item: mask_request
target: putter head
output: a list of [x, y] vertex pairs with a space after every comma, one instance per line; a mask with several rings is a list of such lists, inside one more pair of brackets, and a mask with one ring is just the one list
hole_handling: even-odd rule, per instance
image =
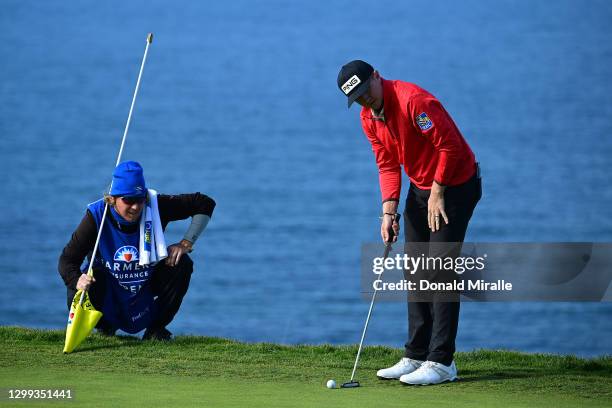
[[353, 388], [360, 387], [360, 385], [358, 381], [348, 381], [350, 382], [343, 383], [341, 386], [341, 388]]

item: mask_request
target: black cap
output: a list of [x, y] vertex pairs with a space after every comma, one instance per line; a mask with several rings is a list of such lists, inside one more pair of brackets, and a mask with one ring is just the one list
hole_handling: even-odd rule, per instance
[[361, 60], [354, 60], [342, 66], [342, 67], [338, 75], [337, 84], [339, 88], [348, 98], [348, 106], [349, 108], [354, 101], [368, 91], [370, 78], [374, 70], [370, 64]]

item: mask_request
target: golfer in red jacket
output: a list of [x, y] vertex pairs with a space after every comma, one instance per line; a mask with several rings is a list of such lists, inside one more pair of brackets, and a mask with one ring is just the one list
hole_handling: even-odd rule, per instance
[[[474, 154], [450, 116], [439, 101], [430, 93], [414, 84], [396, 80], [385, 80], [370, 64], [357, 59], [343, 66], [338, 76], [338, 87], [348, 98], [348, 106], [355, 102], [362, 106], [361, 121], [364, 132], [371, 144], [379, 171], [379, 179], [382, 196], [382, 215], [381, 234], [384, 242], [395, 242], [400, 229], [397, 219], [401, 188], [401, 166], [410, 180], [404, 215], [405, 243], [463, 243], [470, 218], [481, 195], [480, 176]], [[453, 301], [408, 301], [409, 338], [405, 346], [405, 357], [392, 367], [379, 370], [377, 374], [380, 379], [397, 379], [406, 384], [435, 384], [456, 379], [457, 371], [453, 359], [458, 323], [460, 304], [458, 294]], [[429, 256], [459, 255], [460, 244], [453, 246], [452, 254], [432, 253], [433, 244], [426, 244], [430, 247]]]

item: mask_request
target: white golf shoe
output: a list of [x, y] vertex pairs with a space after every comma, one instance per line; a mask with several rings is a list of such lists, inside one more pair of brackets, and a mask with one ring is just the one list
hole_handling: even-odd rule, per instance
[[448, 366], [443, 365], [443, 364], [431, 361], [425, 361], [418, 369], [408, 374], [402, 375], [399, 380], [404, 384], [415, 385], [422, 385], [439, 384], [445, 382], [455, 381], [457, 378], [457, 370], [454, 361]]
[[420, 360], [416, 360], [404, 357], [397, 363], [391, 367], [383, 369], [377, 370], [377, 377], [380, 379], [390, 380], [391, 379], [398, 379], [404, 375], [411, 373], [419, 368], [424, 362]]

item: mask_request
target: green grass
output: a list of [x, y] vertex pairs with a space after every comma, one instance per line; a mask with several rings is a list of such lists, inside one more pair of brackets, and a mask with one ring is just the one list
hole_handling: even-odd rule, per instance
[[64, 331], [46, 331], [0, 326], [0, 406], [62, 406], [60, 402], [11, 402], [6, 399], [7, 388], [72, 388], [75, 400], [67, 406], [92, 407], [106, 406], [255, 407], [373, 407], [410, 406], [461, 407], [612, 406], [612, 356], [587, 360], [574, 357], [485, 350], [456, 354], [460, 382], [424, 387], [406, 387], [395, 381], [378, 381], [375, 376], [376, 369], [393, 364], [401, 357], [401, 350], [378, 346], [365, 348], [357, 374], [362, 388], [327, 390], [324, 385], [327, 379], [333, 378], [339, 383], [349, 380], [357, 346], [285, 346], [265, 343], [249, 344], [219, 338], [180, 336], [170, 343], [146, 342], [130, 337], [105, 338], [94, 334], [74, 354], [62, 355]]

